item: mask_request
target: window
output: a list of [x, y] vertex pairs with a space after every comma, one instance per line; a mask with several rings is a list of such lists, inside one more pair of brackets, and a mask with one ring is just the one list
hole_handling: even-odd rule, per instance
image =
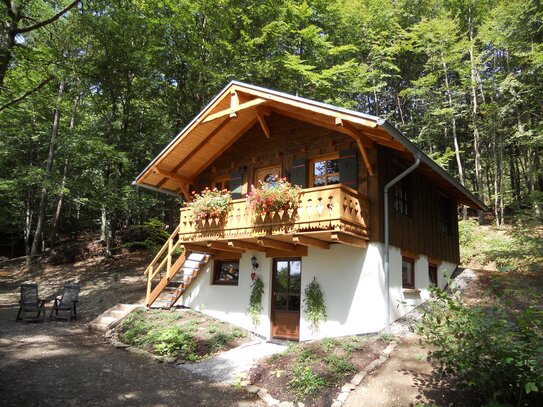
[[415, 275], [414, 270], [414, 259], [409, 258], [405, 257], [402, 257], [402, 288], [411, 288], [411, 289], [415, 288], [414, 279]]
[[448, 234], [452, 234], [452, 205], [451, 200], [441, 195], [438, 200], [438, 220], [439, 228], [442, 233]]
[[338, 154], [328, 155], [329, 156], [319, 157], [311, 160], [311, 168], [310, 172], [311, 178], [310, 182], [312, 186], [321, 186], [335, 184], [340, 184], [339, 163]]
[[437, 287], [438, 284], [437, 265], [433, 264], [429, 264], [428, 270], [430, 286]]
[[239, 260], [222, 260], [215, 262], [215, 269], [214, 273], [213, 284], [224, 285], [238, 285], [239, 275]]
[[213, 188], [217, 188], [220, 191], [224, 189], [229, 190], [230, 188], [230, 181], [229, 177], [218, 177], [212, 181], [212, 184]]
[[394, 199], [393, 206], [395, 211], [401, 214], [405, 215], [409, 215], [408, 206], [408, 196], [407, 191], [406, 184], [403, 180], [395, 184], [394, 195]]

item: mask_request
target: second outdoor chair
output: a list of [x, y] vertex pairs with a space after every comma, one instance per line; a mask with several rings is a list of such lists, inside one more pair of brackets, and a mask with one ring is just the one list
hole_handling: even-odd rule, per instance
[[[49, 321], [53, 318], [67, 321], [71, 321], [73, 319], [77, 319], [77, 310], [78, 296], [80, 289], [80, 284], [66, 284], [64, 288], [63, 292], [61, 296], [56, 297], [50, 314]], [[61, 312], [59, 315], [59, 310]]]

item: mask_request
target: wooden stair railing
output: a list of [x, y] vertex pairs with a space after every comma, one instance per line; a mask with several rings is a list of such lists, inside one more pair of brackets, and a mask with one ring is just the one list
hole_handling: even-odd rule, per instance
[[[191, 252], [187, 250], [179, 251], [182, 245], [182, 241], [179, 234], [179, 226], [178, 226], [146, 269], [144, 273], [148, 278], [146, 296], [146, 306], [150, 307], [164, 292], [166, 288], [174, 289], [163, 308], [169, 308], [174, 305], [190, 284], [204, 265], [208, 263], [211, 256], [203, 253], [198, 261], [191, 259]], [[179, 280], [174, 280], [174, 276], [182, 269], [184, 270]], [[187, 267], [186, 262], [192, 264], [196, 263], [196, 267]], [[154, 282], [159, 278], [159, 282], [153, 286]], [[173, 283], [175, 287], [168, 287]]]

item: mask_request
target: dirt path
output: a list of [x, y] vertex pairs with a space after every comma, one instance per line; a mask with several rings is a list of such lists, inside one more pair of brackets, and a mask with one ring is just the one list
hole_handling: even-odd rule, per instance
[[[214, 406], [264, 406], [261, 402], [237, 389], [211, 382], [191, 373], [112, 347], [99, 336], [88, 332], [85, 324], [113, 301], [124, 301], [115, 294], [116, 284], [126, 284], [120, 292], [126, 292], [129, 298], [135, 296], [140, 288], [140, 270], [129, 269], [119, 270], [111, 284], [100, 284], [86, 271], [70, 275], [70, 279], [76, 279], [82, 283], [81, 320], [76, 322], [16, 323], [18, 287], [21, 281], [29, 280], [23, 276], [10, 277], [4, 268], [0, 288], [0, 404], [8, 406]], [[61, 287], [62, 276], [49, 271], [43, 278], [35, 275], [32, 280], [41, 284], [52, 278]], [[50, 290], [44, 286], [45, 297]]]
[[436, 380], [432, 374], [434, 369], [426, 359], [427, 351], [419, 345], [417, 337], [413, 335], [403, 339], [387, 361], [362, 382], [351, 394], [343, 407], [359, 407], [363, 406], [382, 407], [400, 407], [422, 405], [437, 405], [441, 407], [449, 406], [462, 407], [470, 407], [480, 405], [480, 400], [469, 398], [467, 394], [460, 392], [449, 383]]

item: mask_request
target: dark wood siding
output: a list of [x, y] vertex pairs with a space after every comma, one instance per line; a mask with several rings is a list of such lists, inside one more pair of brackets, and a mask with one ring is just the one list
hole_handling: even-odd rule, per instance
[[[389, 194], [390, 232], [390, 244], [405, 250], [454, 263], [459, 263], [459, 250], [457, 202], [454, 198], [448, 196], [429, 178], [417, 170], [406, 177], [409, 210], [407, 216], [394, 211], [394, 188], [390, 189]], [[413, 161], [409, 162], [389, 149], [380, 147], [378, 157], [380, 177], [379, 182], [379, 189], [383, 192], [385, 184], [406, 169]], [[439, 219], [440, 215], [440, 202], [443, 198], [451, 200], [450, 210], [451, 222], [451, 228], [450, 233], [443, 233], [440, 229]], [[384, 213], [381, 213], [381, 230], [379, 238], [382, 242]], [[383, 202], [382, 192], [378, 201]]]

